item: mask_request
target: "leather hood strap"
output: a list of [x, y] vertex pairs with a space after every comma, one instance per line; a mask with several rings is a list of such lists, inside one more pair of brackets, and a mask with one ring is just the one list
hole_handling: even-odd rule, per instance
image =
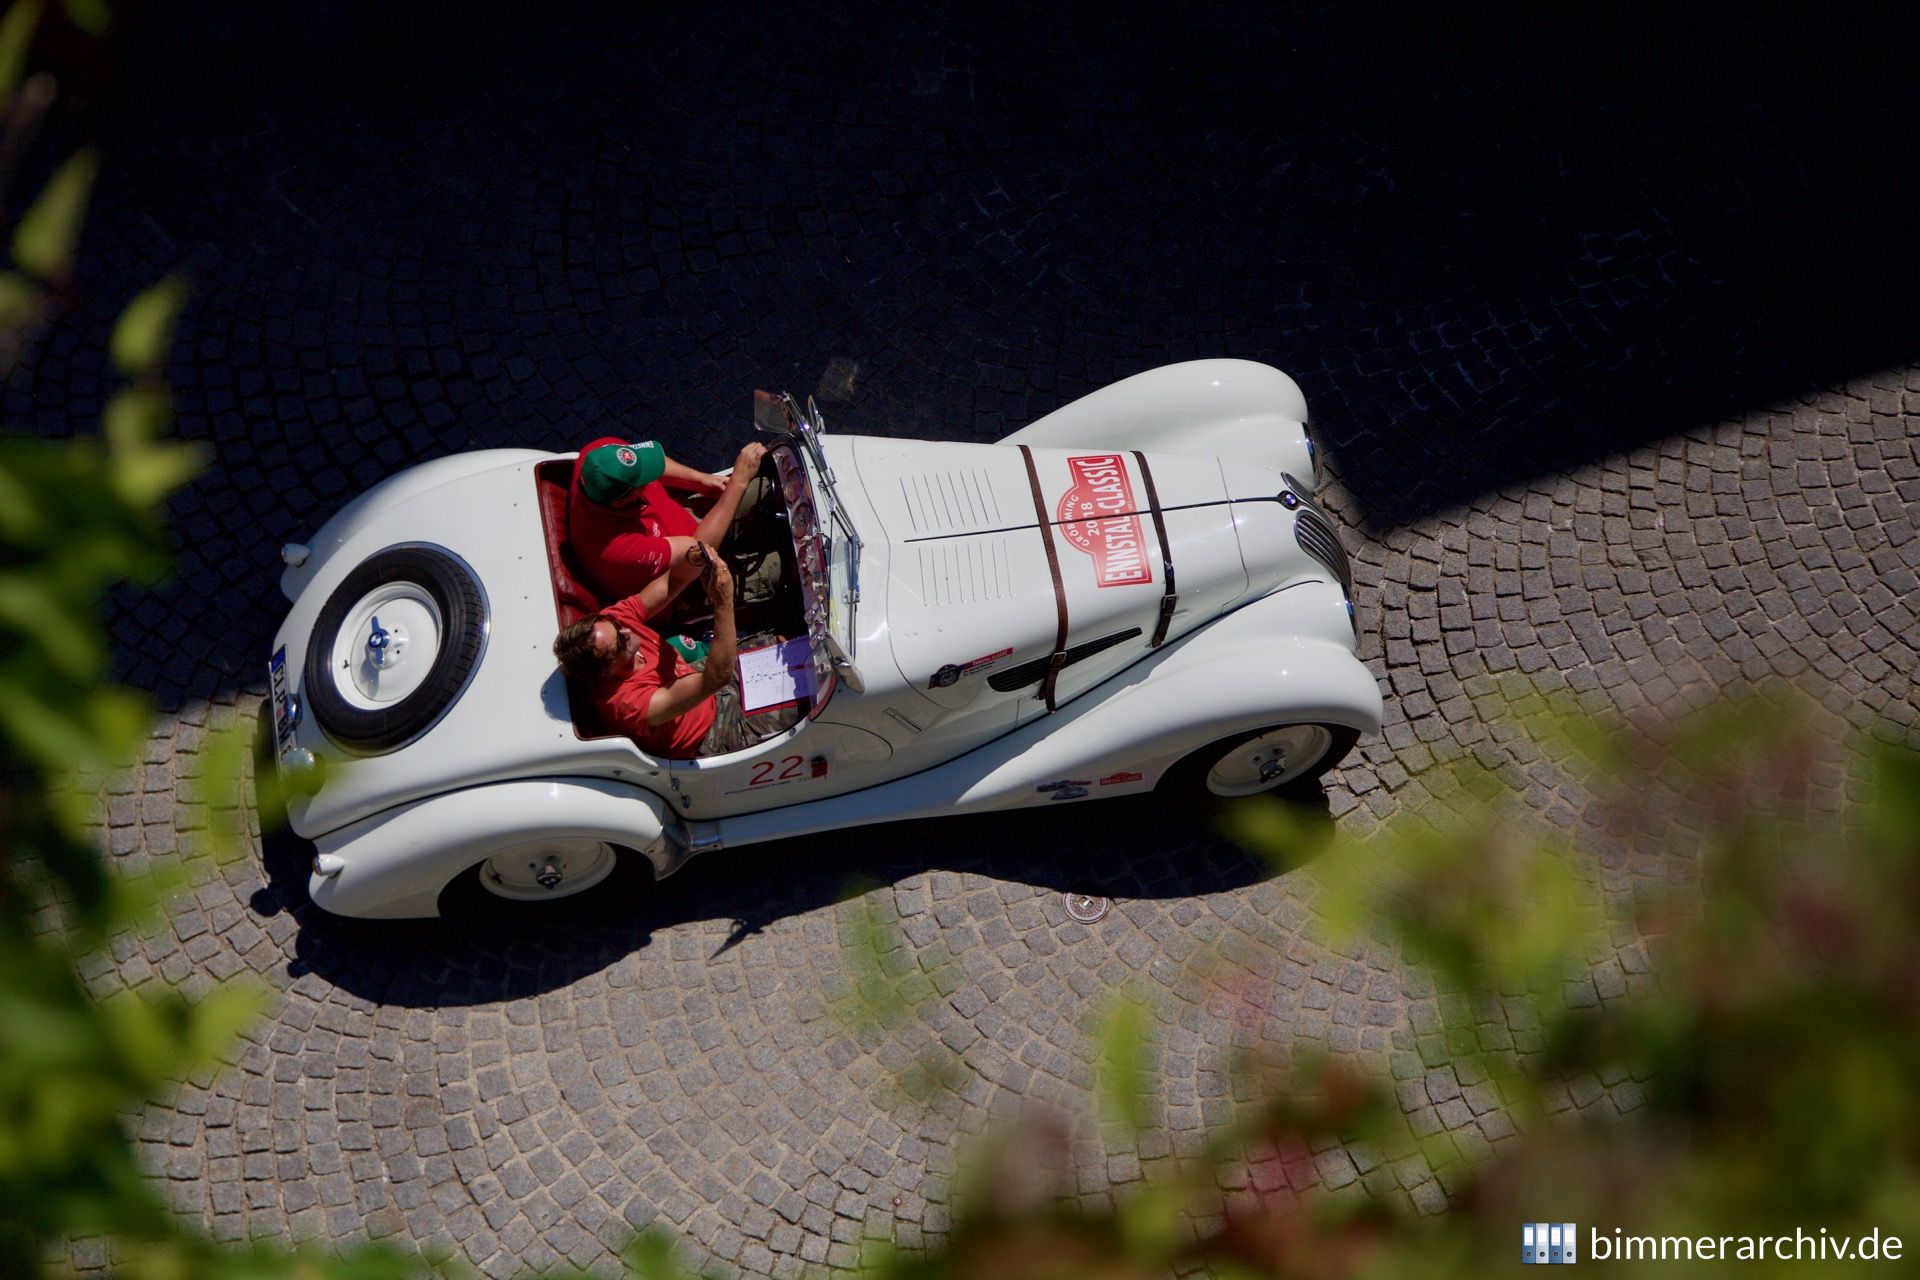
[[1156, 625], [1149, 644], [1149, 648], [1158, 648], [1163, 644], [1178, 603], [1171, 543], [1168, 536], [1164, 516], [1149, 465], [1143, 452], [1132, 451], [1142, 478], [1153, 524], [1160, 545], [1163, 565], [1164, 589]]
[[1069, 613], [1051, 519], [1047, 510], [1035, 462], [1029, 447], [1022, 445], [1019, 449], [1025, 464], [1052, 582], [1058, 617], [1056, 640], [1042, 684], [1042, 696], [1050, 713], [1057, 710], [1055, 693], [1058, 674], [1066, 662], [1066, 650], [1069, 631]]

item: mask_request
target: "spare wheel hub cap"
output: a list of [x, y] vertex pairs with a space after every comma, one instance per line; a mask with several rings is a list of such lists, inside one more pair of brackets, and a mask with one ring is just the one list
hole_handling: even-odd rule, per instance
[[348, 703], [362, 710], [376, 710], [404, 699], [419, 689], [432, 669], [443, 640], [443, 621], [440, 609], [428, 592], [414, 583], [398, 582], [381, 585], [366, 594], [351, 608], [334, 640], [332, 659], [339, 691]]

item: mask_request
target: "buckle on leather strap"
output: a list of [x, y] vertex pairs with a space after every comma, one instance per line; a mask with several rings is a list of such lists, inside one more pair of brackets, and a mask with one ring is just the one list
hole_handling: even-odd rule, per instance
[[1169, 593], [1162, 596], [1155, 629], [1149, 644], [1150, 649], [1157, 648], [1164, 642], [1179, 600], [1177, 593]]

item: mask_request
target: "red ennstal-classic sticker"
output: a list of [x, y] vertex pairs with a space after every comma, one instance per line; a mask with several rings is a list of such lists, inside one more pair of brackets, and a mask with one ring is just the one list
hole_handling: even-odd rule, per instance
[[1136, 514], [1130, 481], [1120, 454], [1069, 456], [1067, 463], [1074, 482], [1061, 498], [1055, 512], [1059, 530], [1069, 544], [1092, 557], [1096, 584], [1100, 588], [1152, 582], [1153, 575], [1143, 544], [1141, 524]]

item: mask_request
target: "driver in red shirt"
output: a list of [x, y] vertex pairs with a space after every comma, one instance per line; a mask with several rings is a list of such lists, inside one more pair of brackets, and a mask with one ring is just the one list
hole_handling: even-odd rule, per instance
[[[727, 479], [696, 471], [668, 457], [656, 441], [627, 442], [615, 437], [601, 437], [582, 447], [574, 468], [568, 504], [568, 541], [590, 586], [604, 599], [620, 599], [637, 593], [662, 576], [697, 543], [718, 552], [767, 449], [756, 441], [743, 446]], [[712, 498], [712, 505], [703, 517], [696, 517], [672, 495], [673, 491]], [[657, 612], [661, 605], [649, 601], [649, 607]]]

